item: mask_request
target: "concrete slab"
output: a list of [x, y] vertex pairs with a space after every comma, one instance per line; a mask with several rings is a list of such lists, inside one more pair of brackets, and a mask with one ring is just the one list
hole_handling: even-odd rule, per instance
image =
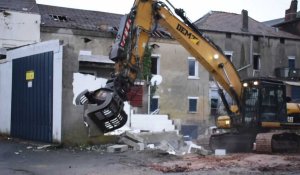
[[151, 132], [139, 133], [138, 136], [144, 139], [144, 143], [147, 144], [158, 144], [163, 140], [170, 142], [171, 141], [183, 141], [183, 139], [181, 135], [179, 135], [177, 131], [168, 131], [164, 132]]
[[133, 148], [133, 150], [139, 151], [144, 150], [145, 146], [144, 143], [136, 142], [126, 137], [122, 137], [120, 140], [120, 142], [121, 142]]
[[126, 137], [130, 139], [136, 141], [134, 142], [139, 142], [143, 143], [144, 141], [145, 140], [136, 133], [134, 133], [127, 131], [125, 132], [123, 137]]

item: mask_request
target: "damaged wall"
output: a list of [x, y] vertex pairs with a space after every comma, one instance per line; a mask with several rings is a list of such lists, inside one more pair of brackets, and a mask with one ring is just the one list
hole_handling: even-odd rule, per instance
[[[171, 40], [157, 40], [157, 44], [161, 47], [153, 53], [161, 56], [160, 61], [160, 73], [163, 77], [163, 83], [159, 87], [156, 94], [159, 98], [160, 114], [167, 114], [173, 119], [179, 119], [179, 124], [200, 124], [204, 120], [208, 120], [209, 113], [208, 92], [208, 72], [199, 64], [199, 79], [193, 80], [188, 80], [188, 58], [190, 55], [185, 49], [176, 42]], [[43, 27], [42, 29], [41, 38], [43, 41], [55, 38], [63, 40], [64, 44], [63, 75], [63, 117], [62, 122], [63, 138], [63, 142], [68, 144], [93, 143], [101, 143], [111, 141], [112, 137], [100, 137], [88, 138], [87, 130], [84, 126], [82, 120], [82, 114], [83, 110], [81, 106], [75, 106], [73, 103], [74, 96], [73, 89], [73, 74], [79, 72], [79, 66], [78, 57], [80, 51], [91, 51], [92, 55], [108, 55], [114, 39], [110, 33], [92, 32], [68, 29], [62, 29]], [[188, 113], [188, 96], [194, 96], [198, 97], [197, 113]], [[88, 38], [90, 40], [87, 42], [84, 38]], [[144, 103], [144, 108], [148, 103]]]
[[8, 10], [5, 10], [0, 12], [0, 48], [2, 47], [6, 48], [17, 47], [30, 44], [35, 43], [40, 41], [40, 30], [41, 16], [38, 14], [20, 12]]
[[[82, 50], [90, 51], [96, 55], [108, 55], [111, 43], [113, 42], [113, 38], [100, 37], [97, 35], [93, 35], [93, 33], [89, 33], [77, 31], [73, 32], [73, 30], [63, 29], [56, 29], [42, 28], [41, 39], [42, 41], [50, 40], [54, 38], [62, 40], [64, 44], [63, 51], [63, 83], [62, 116], [62, 139], [63, 143], [68, 144], [76, 144], [99, 143], [105, 143], [114, 140], [114, 137], [108, 136], [88, 137], [88, 131], [85, 127], [83, 123], [83, 107], [74, 105], [73, 102], [74, 96], [73, 81], [74, 74], [79, 72], [79, 60], [78, 62], [79, 52]], [[91, 41], [85, 42], [84, 38], [88, 36]], [[99, 89], [101, 86], [99, 84]]]

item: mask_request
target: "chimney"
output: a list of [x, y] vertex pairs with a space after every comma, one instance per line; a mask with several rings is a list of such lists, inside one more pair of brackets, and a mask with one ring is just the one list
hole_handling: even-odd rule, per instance
[[246, 10], [242, 10], [242, 31], [247, 32], [248, 32], [248, 11]]
[[290, 7], [290, 8], [285, 11], [285, 22], [290, 21], [296, 19], [297, 13], [297, 0], [292, 0]]

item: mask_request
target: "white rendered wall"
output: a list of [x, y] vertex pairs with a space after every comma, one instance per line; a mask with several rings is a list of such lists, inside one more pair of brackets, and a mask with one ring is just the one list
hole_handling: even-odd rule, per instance
[[40, 40], [40, 29], [41, 17], [39, 14], [35, 14], [15, 11], [5, 10], [5, 13], [0, 13], [0, 48], [3, 47], [8, 48], [17, 47], [30, 44], [39, 42]]

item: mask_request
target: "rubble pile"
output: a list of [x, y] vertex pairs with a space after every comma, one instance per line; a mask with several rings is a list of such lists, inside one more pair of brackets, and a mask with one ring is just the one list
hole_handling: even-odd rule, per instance
[[145, 149], [158, 149], [174, 155], [183, 155], [191, 153], [193, 153], [201, 155], [207, 155], [211, 154], [211, 152], [198, 145], [197, 145], [191, 141], [184, 141], [184, 138], [175, 131], [161, 132], [140, 132], [138, 133], [127, 131], [120, 135], [120, 143], [128, 145], [132, 149], [137, 151], [141, 151]]

